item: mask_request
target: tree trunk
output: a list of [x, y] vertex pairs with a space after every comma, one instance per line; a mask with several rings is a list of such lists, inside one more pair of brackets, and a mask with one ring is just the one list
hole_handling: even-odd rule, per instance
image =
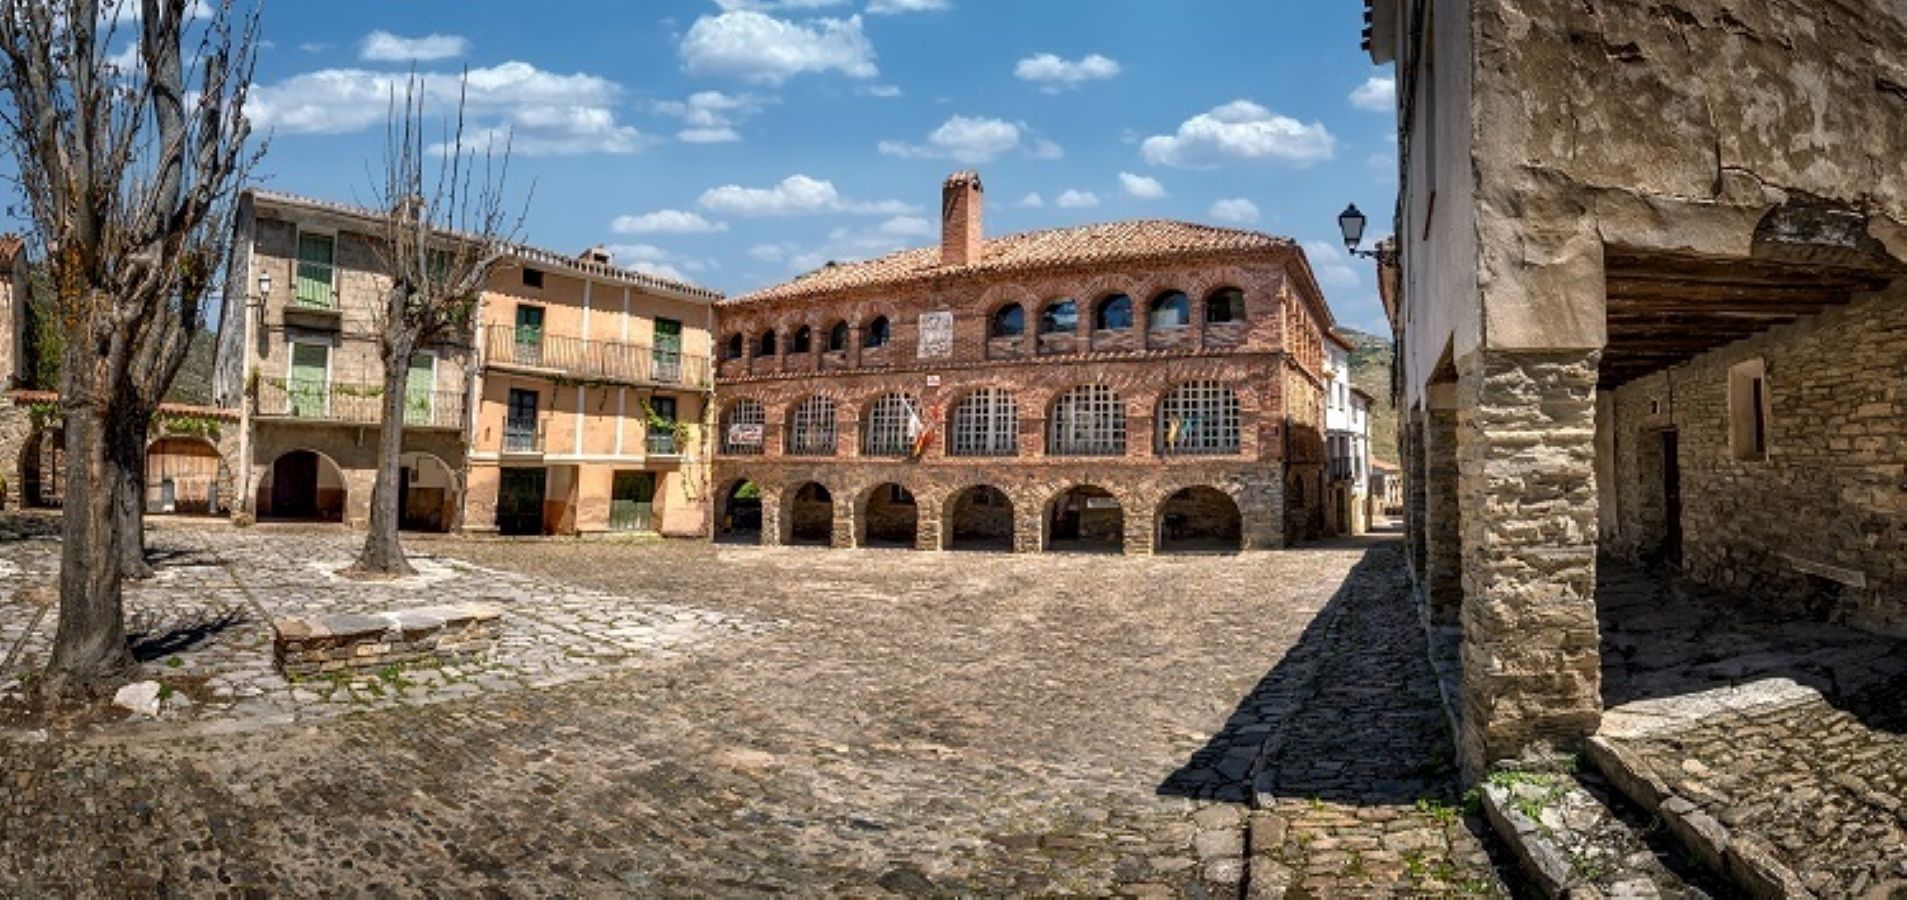
[[116, 470], [115, 511], [120, 546], [121, 574], [123, 578], [142, 580], [152, 577], [153, 573], [147, 560], [143, 529], [146, 486], [146, 458], [145, 447], [151, 416], [133, 413], [125, 431], [137, 433], [125, 440], [115, 440], [109, 448], [110, 463]]
[[115, 510], [119, 472], [110, 459], [108, 447], [116, 433], [106, 400], [96, 399], [66, 409], [65, 431], [66, 471], [63, 518], [59, 617], [49, 666], [56, 688], [94, 689], [118, 679], [136, 666], [125, 633], [121, 585], [120, 529]]
[[398, 338], [385, 353], [382, 402], [382, 423], [379, 434], [377, 472], [373, 490], [369, 525], [363, 550], [353, 569], [354, 574], [396, 576], [414, 574], [401, 549], [398, 529], [402, 503], [401, 462], [411, 341]]

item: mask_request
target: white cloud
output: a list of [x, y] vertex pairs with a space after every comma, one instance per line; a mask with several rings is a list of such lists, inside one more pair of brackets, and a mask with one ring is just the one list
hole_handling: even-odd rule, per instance
[[[514, 61], [469, 71], [465, 104], [470, 126], [467, 144], [477, 147], [510, 131], [514, 152], [526, 155], [636, 152], [646, 141], [637, 129], [619, 122], [614, 112], [622, 92], [619, 85], [602, 77], [581, 73], [565, 75], [543, 71], [528, 63]], [[246, 110], [255, 126], [282, 134], [344, 134], [384, 126], [392, 96], [402, 96], [408, 74], [341, 67], [303, 73], [273, 84], [254, 86]], [[417, 76], [422, 82], [427, 116], [446, 117], [453, 115], [460, 95], [460, 73], [424, 72]]]
[[[790, 271], [798, 272], [814, 270], [830, 261], [842, 262], [867, 259], [902, 250], [915, 243], [917, 225], [896, 219], [868, 228], [844, 227], [833, 229], [822, 244], [803, 252], [793, 245], [788, 245], [787, 264]], [[933, 230], [929, 222], [929, 234]]]
[[1227, 198], [1216, 201], [1209, 210], [1210, 217], [1216, 220], [1238, 224], [1251, 224], [1259, 221], [1260, 211], [1254, 202], [1244, 198]]
[[845, 5], [849, 0], [713, 0], [724, 11], [742, 10], [765, 11], [784, 9], [813, 9]]
[[704, 91], [693, 94], [681, 101], [659, 101], [652, 106], [656, 112], [681, 119], [684, 127], [676, 133], [679, 140], [690, 143], [738, 142], [742, 138], [736, 126], [776, 100], [749, 94], [725, 94], [719, 91]]
[[845, 199], [831, 182], [796, 173], [769, 188], [752, 188], [731, 184], [709, 189], [700, 196], [698, 204], [711, 211], [748, 217], [782, 216], [838, 212], [894, 216], [914, 212], [913, 206], [894, 200], [862, 202]]
[[798, 251], [798, 247], [792, 244], [760, 244], [750, 248], [748, 252], [751, 257], [766, 262], [777, 262], [786, 258], [791, 254]]
[[856, 93], [866, 96], [887, 99], [897, 98], [903, 95], [902, 89], [895, 85], [887, 84], [858, 87]]
[[1158, 199], [1167, 196], [1167, 192], [1161, 182], [1154, 178], [1125, 172], [1120, 172], [1118, 176], [1124, 192], [1133, 197], [1143, 199]]
[[1025, 208], [1037, 208], [1045, 206], [1045, 199], [1037, 192], [1030, 192], [1022, 197], [1018, 203], [1019, 206]]
[[1059, 159], [1064, 156], [1064, 150], [1060, 145], [1053, 141], [1042, 138], [1036, 140], [1027, 149], [1027, 157], [1038, 160], [1050, 160]]
[[1359, 109], [1376, 112], [1389, 112], [1395, 109], [1395, 79], [1390, 76], [1372, 76], [1350, 94], [1349, 99], [1353, 106]]
[[1197, 115], [1181, 124], [1174, 135], [1156, 135], [1144, 139], [1140, 152], [1149, 163], [1188, 168], [1209, 168], [1228, 161], [1274, 160], [1302, 167], [1334, 156], [1336, 140], [1321, 123], [1306, 124], [1272, 112], [1250, 101], [1239, 100]]
[[1304, 241], [1303, 245], [1307, 259], [1321, 284], [1328, 287], [1352, 288], [1360, 286], [1360, 280], [1356, 269], [1342, 247], [1329, 241]]
[[1090, 81], [1109, 79], [1119, 75], [1121, 65], [1113, 59], [1094, 53], [1077, 60], [1067, 60], [1051, 53], [1041, 53], [1018, 61], [1015, 68], [1015, 77], [1040, 85], [1043, 92], [1054, 93], [1080, 86]]
[[873, 47], [863, 33], [859, 15], [843, 20], [823, 18], [807, 23], [793, 23], [748, 9], [739, 9], [696, 19], [678, 47], [685, 71], [693, 75], [716, 75], [737, 77], [757, 83], [777, 85], [798, 74], [837, 71], [854, 78], [872, 78], [878, 75]]
[[390, 62], [433, 61], [464, 56], [468, 51], [468, 40], [462, 36], [433, 33], [422, 37], [407, 38], [382, 30], [370, 32], [359, 44], [359, 58], [369, 61]]
[[611, 223], [611, 230], [619, 234], [635, 235], [652, 234], [687, 234], [720, 232], [728, 230], [726, 223], [713, 222], [694, 212], [670, 209], [666, 209], [638, 215], [621, 215]]
[[935, 224], [926, 218], [915, 216], [898, 216], [881, 223], [879, 230], [885, 234], [907, 237], [930, 237], [936, 234]]
[[662, 248], [652, 244], [639, 243], [610, 245], [607, 249], [618, 262], [625, 265], [636, 262], [662, 262], [672, 258], [672, 254]]
[[646, 261], [637, 261], [624, 267], [633, 271], [652, 276], [689, 284], [689, 280], [683, 272], [671, 264]]
[[871, 0], [866, 11], [871, 14], [899, 14], [916, 12], [943, 11], [950, 8], [949, 0]]
[[1057, 143], [1043, 138], [1034, 138], [1025, 125], [1000, 119], [955, 115], [927, 135], [925, 142], [917, 144], [898, 141], [880, 141], [876, 148], [883, 154], [905, 158], [928, 159], [947, 159], [966, 164], [988, 163], [1014, 150], [1023, 150], [1029, 158], [1046, 160], [1061, 158], [1065, 152]]
[[1060, 195], [1055, 202], [1057, 206], [1064, 209], [1079, 209], [1095, 207], [1100, 203], [1096, 195], [1090, 192], [1069, 189]]

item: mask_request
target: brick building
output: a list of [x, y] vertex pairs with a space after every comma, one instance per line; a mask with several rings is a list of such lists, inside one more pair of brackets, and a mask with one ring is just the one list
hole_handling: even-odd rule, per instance
[[1664, 6], [1536, 0], [1368, 0], [1372, 60], [1397, 65], [1400, 166], [1397, 266], [1384, 273], [1384, 294], [1398, 338], [1410, 557], [1431, 621], [1458, 643], [1460, 749], [1467, 774], [1532, 749], [1575, 746], [1597, 729], [1602, 710], [1597, 574], [1613, 555], [1660, 561], [1763, 606], [1907, 636], [1907, 229], [1907, 70], [1907, 14], [1899, 4], [1694, 0]]
[[983, 545], [1022, 551], [1093, 546], [1139, 554], [1178, 547], [1270, 548], [1317, 533], [1322, 528], [1324, 336], [1333, 318], [1296, 243], [1260, 234], [1168, 221], [1121, 222], [984, 238], [982, 185], [976, 174], [963, 171], [944, 183], [942, 244], [815, 272], [718, 305], [716, 536], [851, 546], [888, 543], [925, 549]]

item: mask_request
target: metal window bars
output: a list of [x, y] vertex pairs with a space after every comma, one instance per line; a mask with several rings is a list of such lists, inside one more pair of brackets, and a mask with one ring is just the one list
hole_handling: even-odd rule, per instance
[[906, 456], [911, 452], [913, 441], [926, 425], [919, 414], [917, 401], [907, 394], [889, 394], [878, 399], [869, 407], [864, 428], [863, 456]]
[[1016, 399], [1010, 391], [998, 388], [981, 388], [970, 393], [954, 407], [951, 426], [950, 456], [1009, 456], [1018, 454], [1018, 420]]
[[1213, 381], [1197, 381], [1180, 385], [1167, 395], [1160, 405], [1157, 429], [1161, 453], [1165, 455], [1217, 455], [1237, 453], [1240, 449], [1240, 409], [1236, 394], [1228, 385]]
[[1123, 455], [1125, 451], [1126, 429], [1126, 415], [1122, 398], [1112, 388], [1102, 385], [1083, 385], [1067, 391], [1054, 403], [1049, 430], [1049, 455]]
[[787, 440], [787, 455], [830, 456], [836, 454], [836, 407], [833, 399], [825, 396], [814, 396], [800, 404], [792, 413]]
[[762, 455], [764, 448], [765, 410], [757, 400], [741, 399], [733, 402], [728, 408], [722, 443], [723, 452], [732, 455]]

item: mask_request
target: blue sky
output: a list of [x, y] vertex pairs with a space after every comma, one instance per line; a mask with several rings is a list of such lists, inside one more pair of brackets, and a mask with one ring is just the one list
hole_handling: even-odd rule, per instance
[[620, 261], [736, 294], [785, 279], [830, 259], [850, 259], [935, 242], [939, 183], [950, 170], [976, 168], [986, 184], [988, 234], [1125, 218], [1166, 217], [1257, 229], [1303, 240], [1342, 325], [1383, 332], [1369, 264], [1343, 256], [1334, 217], [1351, 200], [1373, 216], [1372, 236], [1385, 232], [1396, 188], [1388, 71], [1373, 68], [1358, 47], [1362, 4], [1351, 0], [551, 0], [506, 3], [417, 0], [276, 2], [264, 6], [254, 117], [272, 140], [259, 175], [273, 189], [363, 203], [380, 150], [387, 86], [411, 67], [440, 75], [438, 96], [454, 93], [455, 72], [470, 68], [473, 124], [513, 131], [512, 187], [520, 198], [534, 186], [524, 237], [531, 243], [571, 253], [597, 243], [612, 245]]

